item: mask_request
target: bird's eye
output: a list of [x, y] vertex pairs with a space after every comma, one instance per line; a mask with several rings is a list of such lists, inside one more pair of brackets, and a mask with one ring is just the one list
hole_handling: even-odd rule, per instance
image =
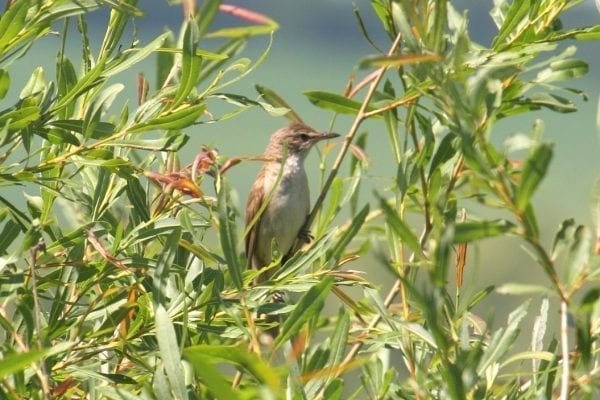
[[299, 136], [302, 141], [308, 141], [310, 139], [309, 135], [305, 133], [301, 133]]

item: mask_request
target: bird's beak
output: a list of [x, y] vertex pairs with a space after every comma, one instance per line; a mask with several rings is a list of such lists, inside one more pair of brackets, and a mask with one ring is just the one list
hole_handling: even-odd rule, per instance
[[340, 136], [340, 134], [329, 132], [327, 133], [319, 133], [319, 134], [314, 136], [313, 139], [315, 142], [318, 141], [330, 139], [335, 138]]

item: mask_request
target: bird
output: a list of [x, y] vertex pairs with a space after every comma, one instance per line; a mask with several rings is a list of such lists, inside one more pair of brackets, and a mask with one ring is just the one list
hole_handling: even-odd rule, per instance
[[[247, 200], [246, 215], [246, 225], [249, 230], [245, 239], [245, 249], [249, 267], [258, 270], [272, 263], [272, 244], [275, 243], [279, 251], [283, 256], [283, 262], [289, 257], [297, 238], [308, 240], [310, 235], [305, 225], [310, 209], [310, 196], [308, 180], [304, 165], [304, 160], [315, 143], [340, 136], [336, 133], [320, 132], [300, 122], [293, 122], [273, 133], [264, 153], [264, 163], [253, 184]], [[275, 273], [272, 269], [260, 275], [257, 279], [259, 283], [268, 280]], [[262, 213], [256, 218], [258, 212]]]

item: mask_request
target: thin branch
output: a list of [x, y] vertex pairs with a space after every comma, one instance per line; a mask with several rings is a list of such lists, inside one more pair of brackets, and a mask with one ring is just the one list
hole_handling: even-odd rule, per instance
[[569, 394], [570, 372], [569, 346], [568, 341], [568, 313], [567, 304], [565, 301], [561, 301], [560, 314], [560, 332], [561, 342], [562, 364], [561, 386], [560, 397], [561, 400], [567, 400]]

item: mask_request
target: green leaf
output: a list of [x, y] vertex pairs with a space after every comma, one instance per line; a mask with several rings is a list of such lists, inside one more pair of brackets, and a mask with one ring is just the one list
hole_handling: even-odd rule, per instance
[[560, 96], [548, 93], [534, 93], [531, 97], [525, 104], [531, 104], [537, 107], [544, 107], [557, 112], [564, 113], [568, 113], [577, 111], [576, 106], [572, 102], [567, 99]]
[[456, 224], [454, 230], [454, 237], [453, 239], [454, 243], [466, 243], [500, 235], [501, 235], [514, 229], [514, 225], [508, 221], [499, 219], [497, 220], [472, 221]]
[[349, 228], [344, 232], [330, 252], [330, 257], [334, 259], [339, 259], [342, 255], [345, 249], [353, 238], [357, 235], [365, 220], [369, 212], [369, 204], [367, 203], [356, 216], [353, 217], [352, 222]]
[[143, 139], [139, 138], [128, 140], [129, 139], [121, 140], [116, 140], [108, 142], [103, 146], [112, 147], [120, 147], [156, 151], [163, 151], [174, 152], [179, 150], [186, 144], [190, 137], [178, 131], [174, 131], [172, 134], [164, 135], [160, 138], [156, 139]]
[[493, 40], [492, 47], [496, 49], [505, 44], [505, 40], [512, 34], [519, 29], [519, 26], [524, 18], [528, 15], [531, 7], [531, 0], [523, 0], [511, 2], [508, 11], [502, 21], [502, 24], [499, 32]]
[[305, 323], [319, 314], [333, 284], [333, 277], [326, 277], [319, 283], [308, 290], [300, 299], [291, 314], [287, 318], [284, 323], [280, 333], [277, 337], [274, 344], [274, 349], [278, 349], [281, 345], [301, 330]]
[[227, 361], [242, 368], [249, 373], [261, 383], [268, 385], [275, 393], [279, 386], [279, 377], [275, 370], [256, 355], [239, 346], [213, 345], [197, 345], [184, 349], [183, 356], [192, 363], [199, 355], [207, 359], [211, 360], [213, 365], [217, 362]]
[[[322, 108], [330, 110], [342, 114], [356, 115], [360, 110], [362, 103], [344, 96], [333, 93], [321, 91], [308, 91], [303, 94], [308, 97], [309, 101], [316, 106]], [[371, 106], [368, 110], [373, 110]]]
[[407, 47], [412, 51], [419, 51], [420, 49], [419, 42], [415, 36], [413, 28], [415, 26], [410, 22], [412, 18], [410, 17], [409, 13], [405, 11], [405, 7], [410, 9], [411, 5], [398, 2], [391, 2], [391, 15], [394, 26], [402, 35], [403, 39], [406, 43]]
[[572, 59], [565, 60], [559, 60], [551, 63], [549, 68], [545, 69], [538, 73], [538, 74], [534, 82], [545, 83], [556, 81], [570, 80], [576, 78], [586, 75], [588, 73], [589, 67], [585, 61]]
[[328, 195], [329, 199], [327, 209], [323, 211], [320, 219], [318, 228], [317, 233], [317, 237], [321, 236], [321, 234], [325, 232], [335, 217], [339, 212], [341, 208], [341, 204], [344, 186], [344, 181], [341, 177], [336, 177], [333, 181], [330, 187]]
[[241, 107], [247, 107], [258, 106], [262, 108], [272, 116], [280, 116], [284, 115], [290, 111], [285, 108], [277, 108], [268, 103], [252, 100], [245, 96], [235, 94], [227, 93], [215, 93], [208, 96], [211, 98], [218, 98], [224, 100], [229, 103]]
[[175, 399], [184, 400], [188, 399], [184, 378], [185, 375], [181, 360], [181, 356], [179, 352], [179, 347], [174, 327], [168, 314], [163, 306], [160, 304], [155, 307], [156, 337], [158, 343], [159, 353], [163, 363], [170, 386]]
[[[161, 304], [167, 304], [170, 297], [172, 297], [169, 291], [169, 275], [175, 263], [178, 247], [178, 243], [181, 237], [181, 227], [175, 227], [166, 238], [164, 241], [163, 249], [158, 256], [156, 263], [156, 268], [152, 274], [152, 282], [154, 286], [154, 300]], [[169, 375], [168, 370], [166, 375]]]
[[198, 258], [206, 263], [213, 264], [224, 263], [224, 260], [218, 258], [206, 247], [200, 243], [196, 243], [192, 244], [191, 242], [181, 239], [179, 243], [180, 247], [188, 251]]
[[5, 11], [0, 19], [0, 32], [3, 32], [0, 36], [0, 55], [4, 57], [4, 53], [8, 50], [10, 42], [14, 39], [25, 26], [25, 21], [30, 3], [29, 1], [18, 1], [8, 6], [6, 11]]
[[27, 106], [25, 107], [10, 111], [1, 113], [0, 116], [0, 128], [1, 128], [7, 125], [8, 127], [8, 131], [17, 131], [23, 129], [27, 127], [33, 122], [39, 119], [41, 112], [40, 108], [37, 106]]
[[32, 364], [43, 360], [50, 351], [47, 347], [43, 349], [36, 349], [21, 353], [4, 354], [2, 361], [0, 364], [0, 379], [5, 379], [11, 375], [30, 368]]
[[[246, 43], [245, 38], [235, 38], [231, 40], [221, 47], [217, 49], [217, 53], [227, 57], [223, 59], [216, 59], [208, 60], [203, 63], [198, 79], [198, 82], [202, 82], [211, 74], [216, 71], [223, 66], [228, 59], [234, 56], [240, 52], [244, 47]], [[212, 86], [216, 86], [220, 78], [218, 75], [215, 82], [213, 82]]]
[[172, 109], [178, 107], [187, 97], [192, 90], [196, 85], [200, 71], [202, 60], [202, 58], [196, 55], [196, 50], [199, 38], [198, 26], [194, 20], [188, 20], [186, 23], [183, 41], [182, 50], [183, 50], [181, 72], [179, 84], [173, 99]]
[[587, 227], [580, 225], [574, 230], [572, 238], [572, 242], [568, 250], [568, 252], [564, 261], [564, 265], [566, 276], [565, 282], [569, 285], [575, 285], [580, 284], [579, 281], [580, 276], [588, 264], [592, 240], [592, 236], [590, 231]]
[[441, 56], [434, 54], [402, 54], [400, 55], [394, 55], [390, 56], [386, 55], [381, 56], [381, 55], [367, 57], [362, 60], [359, 65], [359, 68], [364, 69], [376, 67], [396, 68], [398, 67], [426, 62], [441, 61]]
[[197, 23], [198, 27], [198, 34], [201, 38], [203, 36], [213, 21], [215, 16], [218, 14], [220, 3], [221, 5], [221, 0], [208, 0], [203, 3], [201, 10], [197, 13], [198, 19]]
[[90, 70], [82, 77], [76, 83], [68, 92], [64, 94], [50, 112], [55, 113], [60, 110], [71, 105], [74, 100], [83, 94], [89, 91], [104, 81], [102, 75], [105, 70], [105, 64], [101, 59], [95, 67]]
[[509, 315], [506, 327], [501, 328], [495, 332], [485, 350], [482, 358], [477, 369], [477, 373], [483, 376], [487, 368], [496, 363], [500, 363], [500, 358], [510, 350], [511, 346], [516, 339], [519, 333], [519, 326], [521, 322], [526, 315], [530, 301], [526, 301], [512, 312]]
[[[135, 227], [125, 238], [121, 243], [119, 249], [122, 250], [141, 243], [155, 239], [159, 236], [170, 234], [175, 229], [180, 228], [181, 224], [177, 219], [169, 218], [164, 218], [157, 221], [151, 220], [146, 223], [142, 223]], [[205, 226], [201, 223], [198, 223], [198, 227]]]
[[172, 49], [175, 45], [175, 41], [174, 36], [171, 30], [167, 30], [165, 33], [165, 38], [161, 47], [157, 49], [156, 64], [156, 81], [155, 88], [159, 90], [164, 87], [175, 62], [175, 55], [178, 51], [168, 51], [171, 50], [177, 50], [182, 51], [179, 49]]
[[521, 176], [521, 180], [515, 192], [515, 204], [517, 208], [523, 211], [528, 205], [533, 194], [544, 177], [545, 176], [553, 154], [553, 145], [546, 143], [537, 146], [531, 153], [525, 162]]
[[61, 129], [51, 129], [46, 132], [40, 131], [36, 131], [36, 133], [43, 137], [51, 143], [54, 144], [70, 144], [75, 146], [79, 146], [81, 144], [79, 140], [76, 136], [69, 132], [65, 130]]
[[594, 353], [592, 346], [596, 340], [593, 327], [597, 319], [596, 312], [600, 295], [600, 291], [597, 287], [591, 289], [586, 292], [578, 307], [575, 315], [577, 346], [581, 354], [582, 361], [586, 367], [589, 367], [589, 363], [591, 360]]
[[131, 175], [127, 180], [126, 190], [127, 196], [133, 207], [132, 217], [136, 218], [139, 221], [148, 221], [150, 218], [149, 210], [150, 208], [147, 202], [146, 193], [140, 182], [138, 178]]
[[0, 255], [4, 255], [8, 248], [20, 234], [22, 232], [20, 225], [11, 219], [9, 219], [4, 225], [0, 234]]
[[215, 367], [214, 360], [210, 357], [206, 356], [200, 352], [196, 351], [192, 348], [191, 352], [186, 350], [185, 355], [186, 359], [193, 365], [196, 374], [204, 384], [213, 396], [217, 399], [230, 399], [234, 400], [239, 399], [238, 392], [232, 390], [230, 382], [224, 378], [224, 376], [221, 371]]
[[505, 295], [524, 295], [537, 294], [541, 293], [548, 294], [552, 293], [552, 289], [546, 286], [532, 284], [512, 283], [507, 283], [498, 287], [496, 290], [497, 293]]
[[386, 217], [386, 221], [391, 229], [400, 237], [404, 244], [405, 244], [416, 254], [422, 254], [421, 247], [419, 240], [412, 230], [400, 217], [396, 211], [390, 206], [386, 200], [380, 197], [380, 206]]
[[128, 129], [128, 132], [133, 133], [139, 133], [154, 130], [174, 130], [186, 128], [193, 124], [203, 114], [207, 107], [206, 104], [198, 104], [196, 105], [180, 107], [181, 109], [170, 112], [163, 113], [159, 116], [150, 120], [150, 121], [137, 124]]
[[0, 101], [2, 98], [3, 100], [6, 95], [10, 87], [10, 77], [9, 73], [6, 69], [0, 68]]
[[287, 118], [292, 121], [298, 122], [302, 122], [302, 120], [298, 114], [291, 108], [287, 102], [276, 93], [272, 90], [262, 85], [257, 84], [255, 87], [257, 91], [262, 97], [266, 102], [275, 108], [282, 109], [287, 109], [287, 112], [283, 115]]
[[107, 65], [103, 74], [104, 76], [109, 77], [125, 71], [130, 70], [132, 66], [144, 60], [153, 53], [158, 51], [165, 42], [170, 32], [165, 32], [152, 41], [147, 45], [141, 48], [134, 48], [123, 51], [122, 55], [125, 56], [116, 59]]
[[45, 90], [46, 86], [46, 80], [43, 68], [38, 66], [34, 71], [30, 77], [28, 81], [20, 93], [19, 98], [22, 99], [36, 95]]
[[329, 363], [330, 367], [334, 368], [340, 364], [344, 358], [345, 354], [345, 350], [347, 343], [350, 326], [350, 318], [348, 313], [344, 307], [340, 307], [337, 319], [337, 323], [331, 336], [330, 337], [330, 342], [329, 351], [330, 349]]
[[218, 204], [217, 204], [219, 220], [219, 230], [221, 245], [231, 277], [237, 289], [241, 290], [243, 286], [242, 272], [243, 268], [239, 261], [236, 248], [237, 241], [236, 236], [236, 228], [234, 218], [234, 213], [230, 204], [230, 189], [226, 180], [222, 176], [219, 182], [220, 186], [218, 190]]
[[457, 141], [455, 135], [448, 134], [440, 141], [439, 145], [432, 158], [429, 170], [429, 175], [439, 168], [446, 162], [456, 155], [457, 151], [455, 143]]

